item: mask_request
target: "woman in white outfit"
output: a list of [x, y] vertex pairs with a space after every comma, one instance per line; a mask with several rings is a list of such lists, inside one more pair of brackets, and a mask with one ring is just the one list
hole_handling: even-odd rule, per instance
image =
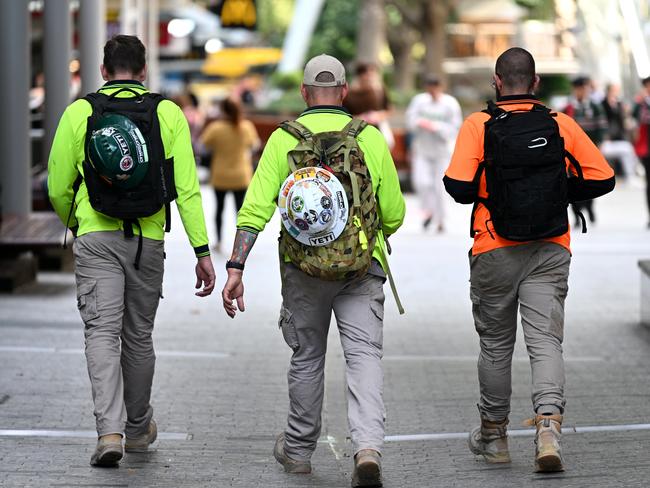
[[445, 206], [443, 201], [446, 197], [442, 181], [445, 169], [448, 165], [456, 136], [462, 122], [462, 115], [459, 103], [453, 96], [444, 93], [441, 81], [436, 76], [427, 76], [426, 81], [426, 91], [415, 96], [411, 101], [406, 112], [406, 125], [412, 135], [411, 154], [413, 186], [419, 198], [423, 212], [423, 226], [425, 230], [433, 223], [439, 233], [444, 231]]

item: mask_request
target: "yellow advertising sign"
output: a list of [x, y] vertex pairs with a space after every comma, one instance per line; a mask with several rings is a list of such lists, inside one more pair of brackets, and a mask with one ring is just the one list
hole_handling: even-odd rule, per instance
[[231, 78], [243, 76], [253, 67], [261, 65], [276, 64], [280, 61], [282, 54], [281, 49], [273, 48], [252, 48], [225, 48], [215, 53], [210, 54], [202, 67], [202, 72], [208, 75], [215, 76], [231, 77]]
[[257, 14], [255, 0], [222, 0], [220, 12], [221, 22], [223, 27], [242, 27], [250, 29], [254, 29], [257, 21]]

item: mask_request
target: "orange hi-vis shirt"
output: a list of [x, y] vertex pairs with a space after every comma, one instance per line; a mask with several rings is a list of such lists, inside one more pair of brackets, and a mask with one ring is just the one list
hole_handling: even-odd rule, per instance
[[[485, 172], [482, 172], [479, 182], [474, 180], [480, 164], [484, 158], [484, 147], [485, 123], [491, 116], [483, 112], [475, 112], [465, 120], [459, 131], [450, 164], [445, 173], [444, 181], [447, 192], [459, 203], [474, 203], [477, 198], [483, 199], [487, 198]], [[561, 136], [564, 140], [565, 149], [573, 155], [580, 164], [584, 178], [579, 197], [572, 200], [585, 200], [598, 197], [612, 190], [615, 183], [614, 172], [595, 145], [573, 119], [562, 113], [557, 113], [556, 118]], [[499, 236], [491, 224], [490, 212], [483, 203], [478, 203], [475, 210], [473, 223], [474, 239], [472, 254], [476, 255], [503, 247], [524, 244], [525, 242], [508, 240]], [[503, 97], [496, 105], [505, 110], [530, 110], [533, 105], [541, 103], [530, 95]], [[570, 229], [565, 234], [543, 240], [556, 243], [570, 250]], [[567, 169], [575, 175], [575, 170], [567, 160]]]

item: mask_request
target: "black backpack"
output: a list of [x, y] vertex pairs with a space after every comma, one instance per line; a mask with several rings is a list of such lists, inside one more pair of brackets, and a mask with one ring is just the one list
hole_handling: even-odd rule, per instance
[[[87, 187], [90, 203], [94, 210], [110, 217], [123, 220], [125, 237], [133, 237], [133, 226], [141, 227], [137, 219], [153, 215], [165, 206], [165, 231], [169, 232], [171, 228], [170, 203], [177, 198], [173, 167], [173, 158], [166, 159], [157, 112], [158, 104], [165, 99], [162, 95], [153, 93], [141, 94], [127, 87], [119, 89], [110, 95], [99, 93], [90, 93], [83, 98], [92, 105], [92, 112], [87, 121], [86, 137], [84, 147], [85, 156], [83, 164], [84, 176], [78, 178], [74, 185], [73, 203], [83, 178]], [[137, 187], [127, 190], [108, 185], [89, 162], [88, 153], [88, 144], [98, 121], [107, 113], [116, 113], [128, 117], [140, 130], [146, 142], [149, 155], [149, 166], [146, 176]], [[141, 231], [135, 265], [138, 268], [142, 245]], [[125, 91], [133, 92], [133, 97], [117, 97], [118, 94]]]
[[582, 171], [578, 162], [565, 148], [554, 113], [545, 106], [535, 103], [531, 110], [506, 111], [490, 100], [486, 111], [491, 117], [485, 124], [484, 159], [479, 168], [479, 173], [485, 171], [488, 197], [477, 202], [484, 203], [490, 212], [493, 226], [499, 236], [514, 241], [528, 241], [559, 236], [567, 232], [569, 227], [567, 209], [569, 203], [568, 184], [569, 175], [566, 166], [565, 157], [575, 167], [578, 178], [582, 178]]

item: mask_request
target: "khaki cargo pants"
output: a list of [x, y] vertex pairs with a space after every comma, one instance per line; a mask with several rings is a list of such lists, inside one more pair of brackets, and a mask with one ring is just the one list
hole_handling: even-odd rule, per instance
[[345, 281], [324, 281], [307, 275], [291, 264], [281, 264], [283, 303], [279, 322], [284, 338], [293, 351], [288, 374], [289, 406], [288, 422], [285, 434], [285, 448], [288, 456], [297, 460], [309, 460], [315, 448], [321, 431], [321, 414], [324, 392], [324, 369], [328, 334], [332, 312], [336, 318], [346, 364], [348, 420], [354, 453], [367, 448], [381, 451], [384, 435], [383, 374], [381, 363], [383, 352], [384, 272], [374, 260], [370, 271], [361, 278]]
[[85, 350], [93, 398], [98, 436], [125, 432], [129, 438], [145, 434], [153, 414], [150, 399], [155, 362], [152, 334], [155, 316], [161, 294], [164, 262], [164, 242], [144, 238], [139, 270], [135, 270], [134, 263], [138, 241], [137, 237], [127, 239], [121, 231], [109, 232], [94, 232], [78, 237], [74, 243], [75, 270], [79, 311], [85, 326]]
[[517, 332], [517, 310], [521, 315], [523, 332], [532, 370], [532, 401], [535, 412], [562, 413], [565, 405], [564, 389], [565, 377], [562, 346], [564, 325], [564, 304], [568, 289], [570, 254], [565, 248], [553, 243], [539, 241], [530, 243], [501, 248], [470, 257], [471, 277], [471, 297], [475, 327], [479, 335], [481, 351], [478, 362], [478, 374], [480, 386], [480, 412], [488, 420], [499, 421], [507, 417], [510, 411], [511, 383], [511, 364]]

